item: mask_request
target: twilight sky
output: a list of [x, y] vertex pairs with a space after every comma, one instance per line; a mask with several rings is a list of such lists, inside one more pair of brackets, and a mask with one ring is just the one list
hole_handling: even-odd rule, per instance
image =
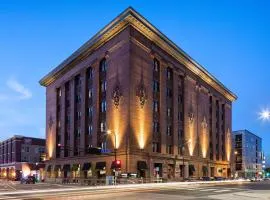
[[38, 80], [61, 62], [127, 7], [131, 6], [139, 12], [161, 31], [184, 50], [231, 90], [238, 95], [238, 99], [233, 105], [233, 130], [242, 129], [247, 129], [263, 138], [264, 149], [270, 156], [270, 121], [261, 122], [258, 118], [258, 112], [262, 109], [270, 107], [270, 1], [222, 1], [171, 1], [148, 1], [144, 0], [128, 1], [121, 0], [89, 1], [23, 1], [1, 0], [0, 5], [0, 141], [16, 134], [38, 137], [45, 137], [45, 89], [39, 85]]

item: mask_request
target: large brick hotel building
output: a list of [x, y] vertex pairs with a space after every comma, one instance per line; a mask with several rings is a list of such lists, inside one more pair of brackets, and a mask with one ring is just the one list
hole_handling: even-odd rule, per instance
[[[221, 176], [226, 177], [230, 175], [231, 140], [232, 120], [232, 102], [238, 98], [206, 70], [132, 8], [128, 8], [39, 82], [46, 87], [46, 124], [47, 158], [46, 164], [47, 178], [77, 176], [90, 177], [97, 177], [113, 174], [112, 166], [115, 159], [114, 151], [117, 151], [117, 160], [121, 161], [121, 173], [132, 173], [148, 178], [157, 176], [169, 179], [180, 179], [184, 177]], [[94, 148], [102, 148], [101, 154], [92, 153]], [[112, 134], [106, 134], [109, 129]]]

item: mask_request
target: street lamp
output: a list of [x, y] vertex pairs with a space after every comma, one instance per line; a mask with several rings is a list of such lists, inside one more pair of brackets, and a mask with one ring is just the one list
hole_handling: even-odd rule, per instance
[[120, 161], [117, 161], [117, 149], [116, 144], [117, 146], [116, 141], [117, 143], [117, 137], [115, 133], [116, 132], [110, 131], [112, 130], [107, 130], [107, 134], [109, 135], [113, 135], [114, 137], [114, 158], [115, 156], [114, 163], [114, 176], [115, 186], [116, 184], [116, 168], [118, 167], [116, 167], [119, 163], [120, 165]]
[[110, 130], [107, 130], [107, 134], [109, 135], [113, 135], [114, 137], [114, 149], [115, 163], [117, 159], [117, 157], [116, 153], [117, 151], [116, 144], [117, 138], [116, 134], [114, 134], [116, 133]]

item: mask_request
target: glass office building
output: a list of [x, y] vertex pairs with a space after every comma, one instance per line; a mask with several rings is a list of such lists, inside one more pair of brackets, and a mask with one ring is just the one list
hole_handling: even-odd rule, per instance
[[234, 144], [235, 163], [235, 167], [236, 177], [250, 178], [254, 177], [258, 177], [262, 176], [262, 139], [253, 133], [247, 130], [239, 130], [233, 132]]

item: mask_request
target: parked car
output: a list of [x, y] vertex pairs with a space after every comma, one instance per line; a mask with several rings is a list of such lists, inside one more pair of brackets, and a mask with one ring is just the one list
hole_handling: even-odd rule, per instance
[[202, 177], [202, 179], [201, 177], [202, 181], [211, 181], [212, 180], [211, 177]]
[[222, 181], [226, 179], [222, 177], [221, 177], [214, 177], [214, 180], [217, 181]]

